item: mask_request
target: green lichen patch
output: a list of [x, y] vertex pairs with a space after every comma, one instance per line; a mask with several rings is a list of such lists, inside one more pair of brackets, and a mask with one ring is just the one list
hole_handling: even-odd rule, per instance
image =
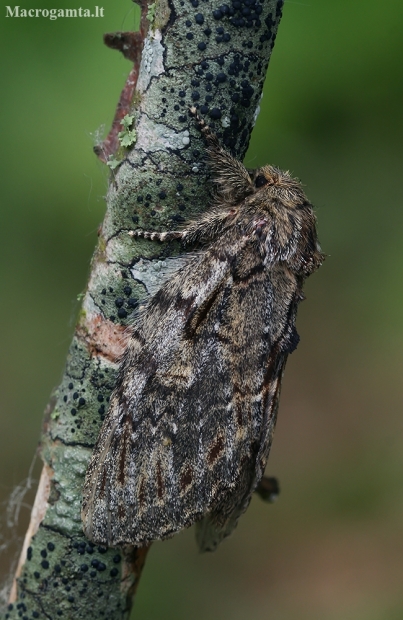
[[114, 155], [110, 155], [108, 159], [107, 164], [111, 169], [111, 170], [115, 170], [122, 162], [122, 160], [118, 160]]
[[[98, 609], [101, 601], [104, 618], [123, 618], [126, 605], [125, 595], [120, 587], [121, 577], [122, 555], [116, 548], [108, 550], [90, 543], [81, 535], [67, 537], [47, 527], [40, 526], [27, 551], [27, 555], [23, 570], [18, 582], [18, 599], [8, 607], [4, 617], [10, 620], [27, 617], [34, 618], [58, 617], [79, 620], [87, 620], [94, 617], [94, 609]], [[29, 616], [25, 615], [29, 608]]]
[[146, 17], [150, 23], [151, 27], [153, 27], [155, 18], [156, 10], [156, 3], [154, 2], [148, 6], [148, 9]]
[[53, 440], [60, 440], [66, 445], [78, 445], [89, 446], [94, 444], [101, 424], [104, 419], [110, 396], [115, 380], [117, 367], [103, 358], [90, 356], [85, 344], [78, 339], [74, 337], [68, 358], [66, 370], [61, 383], [56, 392], [56, 402], [53, 412], [53, 422], [50, 427], [50, 434]]
[[134, 116], [126, 114], [120, 123], [123, 127], [122, 131], [118, 133], [118, 138], [120, 143], [122, 147], [127, 148], [135, 144], [137, 137], [136, 131], [130, 128], [132, 125], [134, 120]]
[[[141, 300], [145, 295], [144, 287], [140, 284], [131, 278], [129, 267], [123, 270], [120, 265], [116, 265], [112, 273], [113, 277], [108, 280], [100, 279], [94, 282], [91, 293], [92, 299], [105, 318], [117, 324], [126, 325], [130, 324]], [[129, 243], [134, 244], [130, 236], [126, 233]]]

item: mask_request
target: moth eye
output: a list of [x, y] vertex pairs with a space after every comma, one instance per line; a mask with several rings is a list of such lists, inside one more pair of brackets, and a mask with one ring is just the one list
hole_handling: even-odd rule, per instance
[[267, 184], [268, 183], [268, 179], [263, 175], [258, 175], [255, 180], [255, 187], [259, 188]]

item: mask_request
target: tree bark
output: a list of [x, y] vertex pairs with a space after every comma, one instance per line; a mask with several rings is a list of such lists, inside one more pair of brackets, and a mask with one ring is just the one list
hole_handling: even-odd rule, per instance
[[145, 295], [157, 287], [164, 260], [179, 253], [178, 243], [161, 244], [145, 240], [133, 240], [128, 233], [131, 228], [163, 230], [173, 228], [206, 208], [209, 202], [209, 172], [203, 157], [203, 143], [189, 110], [193, 104], [212, 127], [224, 145], [240, 159], [244, 156], [258, 111], [262, 88], [284, 0], [234, 0], [228, 5], [211, 0], [157, 0], [152, 4], [143, 2], [140, 32], [105, 35], [106, 44], [121, 51], [134, 64], [120, 99], [111, 131], [105, 141], [95, 148], [97, 155], [111, 167], [111, 175], [106, 212], [93, 258], [90, 277], [61, 383], [54, 393], [46, 410], [40, 452], [44, 465], [36, 499], [5, 618], [106, 618], [110, 620], [127, 619], [148, 549], [107, 549], [94, 545], [83, 537], [80, 517], [81, 489], [87, 464], [106, 410], [118, 367], [117, 360], [124, 349], [131, 314]]

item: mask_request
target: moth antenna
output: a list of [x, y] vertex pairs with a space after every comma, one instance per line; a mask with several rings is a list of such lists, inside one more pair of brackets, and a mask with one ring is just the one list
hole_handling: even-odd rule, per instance
[[213, 132], [210, 127], [205, 121], [199, 114], [196, 108], [193, 105], [190, 109], [190, 112], [194, 117], [198, 128], [202, 134], [205, 140], [207, 145], [211, 148], [212, 147], [216, 149], [221, 149], [221, 147], [216, 136]]
[[235, 158], [224, 148], [220, 144], [217, 137], [206, 122], [200, 117], [195, 107], [191, 106], [190, 112], [195, 118], [198, 127], [202, 134], [206, 144], [206, 148], [209, 159], [209, 165], [215, 178], [216, 187], [218, 195], [229, 205], [239, 203], [248, 195], [253, 192], [253, 186], [251, 178], [246, 168], [240, 161]]

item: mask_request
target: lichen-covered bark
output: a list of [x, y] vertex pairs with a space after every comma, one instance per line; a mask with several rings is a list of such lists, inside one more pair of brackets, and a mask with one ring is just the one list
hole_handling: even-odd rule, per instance
[[[156, 287], [167, 257], [175, 255], [179, 249], [175, 243], [164, 245], [144, 240], [133, 241], [128, 232], [131, 228], [171, 229], [208, 206], [209, 196], [208, 170], [204, 160], [202, 140], [188, 109], [194, 104], [227, 147], [240, 159], [244, 156], [258, 111], [263, 83], [284, 0], [232, 0], [231, 4], [221, 4], [215, 0], [158, 0], [152, 4], [142, 3], [141, 33], [117, 33], [106, 38], [106, 43], [122, 52], [135, 63], [121, 97], [111, 132], [95, 152], [112, 167], [106, 215], [99, 234], [99, 242], [93, 258], [91, 274], [62, 382], [55, 392], [46, 413], [41, 448], [44, 470], [9, 606], [3, 618], [101, 618], [116, 619], [127, 618], [147, 550], [120, 550], [97, 547], [83, 537], [80, 518], [81, 487], [88, 460], [107, 407], [117, 369], [116, 359], [123, 350], [130, 316], [145, 295]], [[129, 113], [134, 117], [130, 129], [136, 143], [127, 150], [119, 142], [120, 121]]]

